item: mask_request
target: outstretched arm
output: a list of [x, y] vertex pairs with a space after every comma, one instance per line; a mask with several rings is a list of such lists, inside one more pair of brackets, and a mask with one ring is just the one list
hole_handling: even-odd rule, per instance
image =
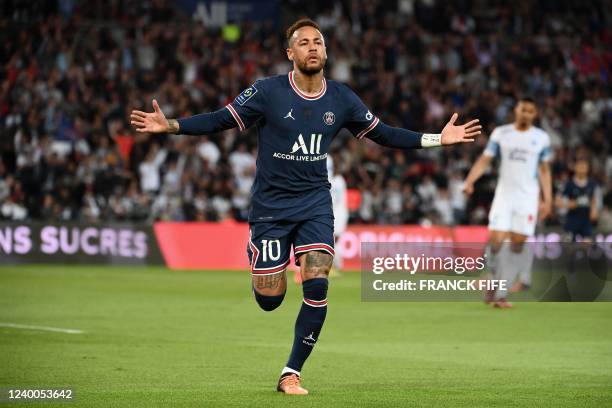
[[492, 160], [493, 156], [482, 154], [474, 164], [469, 173], [465, 181], [463, 190], [466, 194], [471, 195], [474, 189], [474, 185], [479, 178], [483, 175], [485, 171], [489, 166]]
[[237, 127], [237, 123], [230, 111], [228, 107], [222, 109], [214, 112], [201, 114], [181, 119], [167, 119], [155, 99], [152, 101], [154, 112], [145, 112], [137, 110], [133, 110], [131, 114], [131, 124], [135, 127], [137, 132], [156, 133], [170, 133], [175, 134], [179, 133], [187, 135], [199, 135], [212, 133]]
[[473, 142], [475, 137], [481, 133], [481, 129], [478, 118], [462, 125], [455, 125], [458, 115], [454, 113], [449, 121], [442, 130], [441, 134], [435, 134], [421, 133], [399, 128], [392, 127], [380, 122], [373, 124], [373, 129], [367, 133], [367, 137], [379, 144], [388, 147], [405, 149], [414, 148], [422, 148]]

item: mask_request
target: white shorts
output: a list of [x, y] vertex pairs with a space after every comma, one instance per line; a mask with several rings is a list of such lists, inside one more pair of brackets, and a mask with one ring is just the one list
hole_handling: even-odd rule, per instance
[[538, 209], [538, 198], [528, 197], [517, 195], [510, 198], [505, 195], [496, 194], [489, 213], [489, 230], [511, 232], [527, 236], [531, 236], [534, 234], [537, 221]]
[[334, 209], [334, 234], [337, 238], [346, 230], [348, 222], [349, 216], [348, 211], [344, 209]]

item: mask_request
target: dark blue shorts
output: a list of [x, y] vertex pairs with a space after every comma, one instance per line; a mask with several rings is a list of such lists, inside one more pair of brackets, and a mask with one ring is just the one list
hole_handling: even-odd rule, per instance
[[334, 256], [333, 217], [325, 216], [308, 220], [296, 222], [279, 221], [271, 222], [259, 222], [250, 224], [250, 238], [247, 249], [252, 275], [264, 275], [277, 273], [283, 270], [289, 265], [291, 248], [293, 247], [295, 262], [299, 267], [299, 256], [309, 251], [322, 251]]

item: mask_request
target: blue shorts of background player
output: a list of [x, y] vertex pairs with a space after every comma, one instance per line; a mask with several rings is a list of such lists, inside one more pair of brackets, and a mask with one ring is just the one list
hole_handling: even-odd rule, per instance
[[299, 256], [309, 251], [319, 251], [334, 255], [333, 216], [323, 216], [301, 221], [288, 221], [258, 222], [250, 224], [250, 238], [247, 246], [247, 250], [252, 274], [260, 276], [277, 273], [287, 268], [290, 262], [291, 247], [293, 248], [296, 265], [299, 265]]

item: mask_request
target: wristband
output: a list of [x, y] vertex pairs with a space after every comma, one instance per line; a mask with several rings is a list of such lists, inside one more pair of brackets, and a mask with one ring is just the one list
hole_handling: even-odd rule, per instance
[[423, 148], [436, 147], [440, 146], [442, 145], [441, 140], [441, 134], [434, 134], [424, 133], [421, 137], [421, 145]]

